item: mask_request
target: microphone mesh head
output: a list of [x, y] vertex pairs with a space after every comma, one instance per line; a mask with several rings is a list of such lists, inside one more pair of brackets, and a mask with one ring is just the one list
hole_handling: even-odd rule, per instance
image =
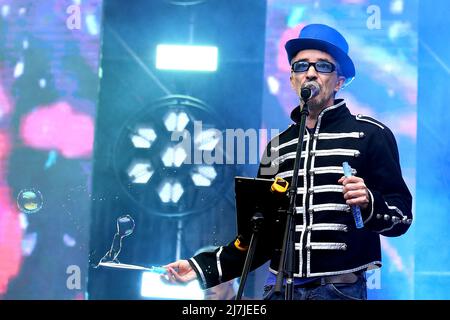
[[320, 89], [320, 88], [317, 82], [315, 81], [309, 81], [305, 83], [304, 84], [300, 91], [300, 95], [303, 100], [308, 100], [315, 96], [319, 93]]
[[302, 99], [309, 99], [311, 96], [311, 89], [307, 87], [303, 87], [300, 94]]

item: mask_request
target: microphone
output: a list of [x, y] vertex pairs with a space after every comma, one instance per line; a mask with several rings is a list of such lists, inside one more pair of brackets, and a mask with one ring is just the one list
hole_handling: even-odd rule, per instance
[[317, 82], [315, 81], [308, 81], [301, 87], [300, 94], [301, 98], [305, 101], [307, 101], [312, 98], [319, 94], [320, 90], [320, 88]]

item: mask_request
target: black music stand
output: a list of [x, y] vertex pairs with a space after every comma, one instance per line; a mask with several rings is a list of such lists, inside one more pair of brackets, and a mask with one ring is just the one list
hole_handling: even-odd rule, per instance
[[[238, 239], [245, 244], [249, 241], [246, 258], [240, 281], [238, 292], [236, 296], [236, 301], [241, 299], [246, 280], [252, 264], [253, 257], [259, 237], [265, 226], [270, 226], [272, 231], [274, 226], [275, 222], [280, 222], [279, 214], [287, 210], [288, 199], [285, 193], [281, 194], [270, 190], [274, 180], [269, 179], [242, 177], [235, 177], [236, 213], [237, 223]], [[270, 237], [276, 236], [276, 232], [272, 232]]]

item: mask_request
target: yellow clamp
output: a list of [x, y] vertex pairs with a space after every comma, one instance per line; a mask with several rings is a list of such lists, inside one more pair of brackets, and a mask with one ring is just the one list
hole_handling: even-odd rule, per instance
[[241, 251], [245, 251], [248, 250], [248, 245], [244, 245], [241, 240], [241, 236], [240, 236], [235, 240], [234, 245], [237, 249]]
[[271, 191], [273, 192], [284, 193], [287, 191], [289, 184], [287, 181], [280, 177], [276, 177], [271, 187]]

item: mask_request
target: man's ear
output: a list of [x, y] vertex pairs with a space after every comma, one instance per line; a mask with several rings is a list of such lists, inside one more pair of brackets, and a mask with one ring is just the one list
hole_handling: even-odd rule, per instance
[[292, 72], [291, 72], [290, 76], [289, 80], [290, 78], [290, 84], [292, 89], [295, 91], [296, 89], [294, 85], [294, 78]]
[[335, 92], [337, 92], [341, 89], [345, 82], [346, 78], [342, 76], [339, 76], [337, 80], [335, 88]]

